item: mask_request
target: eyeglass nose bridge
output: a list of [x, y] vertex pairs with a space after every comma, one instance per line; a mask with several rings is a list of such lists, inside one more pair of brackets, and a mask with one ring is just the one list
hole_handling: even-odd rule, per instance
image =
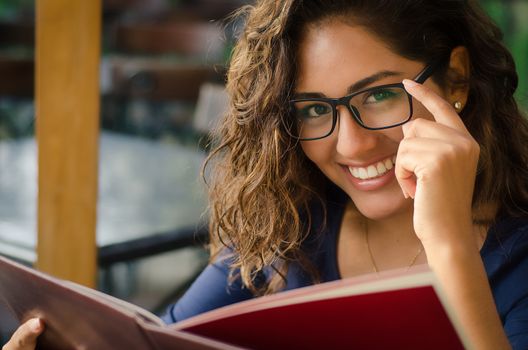
[[362, 127], [368, 129], [363, 123], [360, 116], [359, 111], [356, 107], [351, 104], [350, 102], [353, 97], [353, 95], [351, 96], [346, 96], [332, 101], [333, 103], [334, 112], [335, 124], [337, 124], [339, 115], [338, 106], [343, 106], [349, 111], [353, 118], [356, 123]]

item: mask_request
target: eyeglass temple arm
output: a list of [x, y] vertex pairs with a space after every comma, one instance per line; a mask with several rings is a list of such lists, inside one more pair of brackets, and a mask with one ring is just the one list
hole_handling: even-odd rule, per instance
[[414, 80], [415, 81], [421, 84], [433, 74], [440, 65], [440, 60], [428, 65], [418, 74]]

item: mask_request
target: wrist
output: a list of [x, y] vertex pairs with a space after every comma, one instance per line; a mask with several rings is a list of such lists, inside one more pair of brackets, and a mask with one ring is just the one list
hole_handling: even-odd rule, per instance
[[465, 242], [461, 240], [451, 242], [439, 241], [433, 241], [423, 242], [424, 248], [429, 266], [433, 269], [451, 266], [463, 266], [475, 261], [481, 262], [481, 256], [476, 244], [473, 241]]

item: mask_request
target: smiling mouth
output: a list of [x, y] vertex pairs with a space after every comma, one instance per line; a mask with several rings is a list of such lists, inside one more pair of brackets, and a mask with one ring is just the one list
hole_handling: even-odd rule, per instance
[[373, 179], [382, 176], [394, 167], [396, 156], [394, 155], [378, 162], [367, 167], [353, 167], [349, 166], [348, 169], [352, 176], [357, 179], [364, 180]]

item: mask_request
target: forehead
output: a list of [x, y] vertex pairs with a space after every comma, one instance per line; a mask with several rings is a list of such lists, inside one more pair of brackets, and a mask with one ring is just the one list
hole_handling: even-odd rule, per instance
[[383, 41], [363, 27], [351, 25], [338, 20], [330, 20], [319, 24], [308, 26], [299, 44], [298, 55], [297, 79], [295, 88], [296, 92], [322, 92], [329, 96], [337, 97], [341, 95], [350, 84], [381, 71], [390, 71], [415, 73], [416, 68], [420, 63], [409, 60], [397, 54]]

